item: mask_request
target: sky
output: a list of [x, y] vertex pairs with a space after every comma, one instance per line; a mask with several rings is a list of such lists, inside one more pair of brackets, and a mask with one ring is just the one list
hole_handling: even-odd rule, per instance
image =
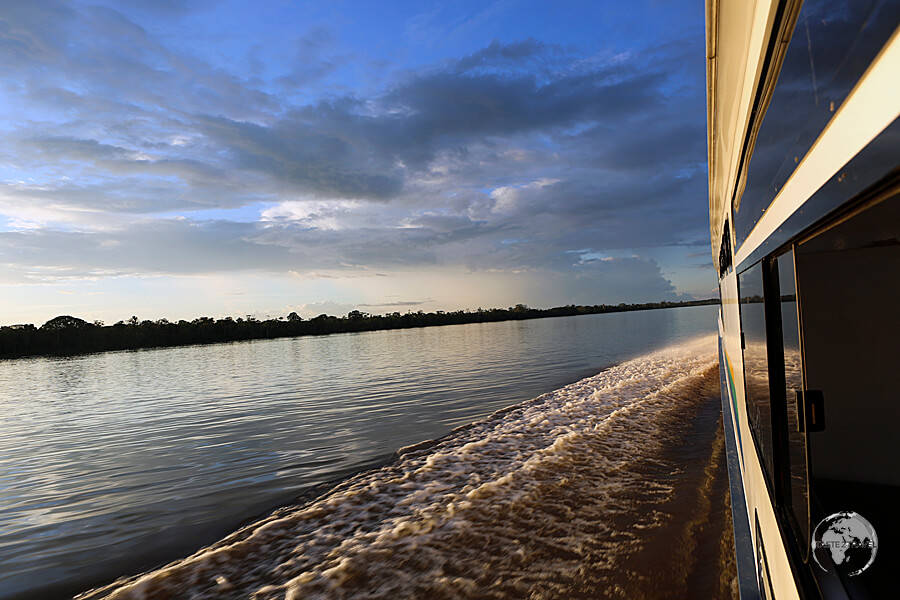
[[714, 297], [716, 282], [708, 251], [703, 4], [649, 0], [540, 2], [527, 0], [414, 2], [350, 2], [120, 0], [81, 2], [31, 1], [0, 4], [0, 324], [41, 323], [62, 313], [110, 323], [136, 315], [141, 319], [335, 314], [473, 309], [516, 305], [608, 304]]

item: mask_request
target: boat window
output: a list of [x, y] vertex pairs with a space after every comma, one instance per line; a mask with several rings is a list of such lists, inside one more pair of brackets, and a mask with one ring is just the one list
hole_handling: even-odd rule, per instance
[[765, 545], [763, 540], [762, 531], [759, 522], [758, 513], [754, 510], [754, 515], [757, 546], [757, 554], [756, 558], [757, 568], [757, 585], [763, 600], [775, 600], [775, 594], [772, 585], [771, 575], [765, 550]]
[[769, 387], [762, 263], [758, 263], [740, 274], [739, 279], [740, 309], [741, 327], [744, 349], [744, 375], [748, 420], [770, 489], [773, 489], [772, 478], [774, 472], [771, 403]]
[[[809, 407], [805, 411], [809, 460], [811, 522], [815, 524], [828, 515], [841, 511], [856, 511], [872, 524], [878, 537], [886, 541], [900, 535], [896, 511], [900, 503], [900, 446], [898, 428], [900, 413], [896, 383], [897, 341], [900, 337], [900, 313], [896, 300], [900, 294], [900, 194], [895, 188], [893, 195], [884, 194], [873, 203], [822, 227], [819, 233], [795, 246], [796, 281], [803, 351], [804, 397], [815, 392], [825, 416], [816, 430], [809, 426]], [[854, 586], [866, 590], [870, 598], [896, 584], [896, 565], [900, 564], [900, 547], [884, 542], [872, 567], [852, 578]]]
[[785, 406], [786, 410], [785, 431], [787, 450], [785, 468], [790, 476], [785, 489], [785, 504], [790, 507], [793, 525], [801, 542], [799, 546], [805, 558], [809, 545], [809, 512], [807, 455], [806, 436], [801, 412], [802, 402], [802, 367], [799, 325], [795, 281], [794, 254], [791, 250], [776, 259], [780, 302], [781, 324], [784, 371]]
[[803, 4], [773, 93], [757, 136], [742, 196], [735, 198], [733, 226], [737, 249], [741, 246], [753, 228], [865, 70], [892, 34], [900, 17], [900, 2], [888, 0], [805, 0]]
[[807, 390], [819, 390], [824, 402], [824, 430], [809, 433], [812, 477], [900, 485], [900, 455], [896, 441], [896, 424], [900, 419], [900, 403], [896, 402], [896, 384], [891, 375], [896, 369], [896, 341], [900, 336], [897, 303], [900, 286], [900, 198], [898, 194], [828, 229], [819, 235], [798, 245], [796, 252], [797, 282], [804, 342], [804, 366]]

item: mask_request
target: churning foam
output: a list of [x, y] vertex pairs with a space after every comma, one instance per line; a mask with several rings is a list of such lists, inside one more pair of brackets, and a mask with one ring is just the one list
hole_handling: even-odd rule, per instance
[[160, 569], [86, 595], [91, 598], [368, 598], [553, 597], [579, 588], [588, 596], [597, 577], [636, 541], [636, 529], [651, 525], [652, 515], [622, 528], [622, 517], [630, 508], [623, 498], [637, 490], [644, 494], [664, 496], [671, 491], [664, 483], [647, 481], [633, 466], [658, 450], [661, 421], [696, 396], [699, 381], [717, 365], [715, 338], [702, 338], [631, 360], [553, 392], [500, 411], [479, 422], [459, 428], [431, 445], [406, 448], [392, 464], [351, 478], [308, 505], [284, 509], [187, 558]]

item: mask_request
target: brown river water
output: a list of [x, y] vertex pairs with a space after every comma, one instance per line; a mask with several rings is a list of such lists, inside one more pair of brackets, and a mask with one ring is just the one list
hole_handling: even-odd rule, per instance
[[502, 410], [432, 441], [401, 449], [390, 463], [345, 479], [313, 499], [284, 507], [188, 557], [87, 593], [79, 598], [448, 598], [730, 598], [736, 596], [728, 487], [721, 422], [715, 337], [703, 336], [629, 359], [585, 379]]

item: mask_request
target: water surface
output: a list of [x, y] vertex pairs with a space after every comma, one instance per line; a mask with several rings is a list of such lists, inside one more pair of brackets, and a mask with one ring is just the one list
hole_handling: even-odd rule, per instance
[[98, 354], [67, 358], [41, 357], [0, 362], [0, 418], [4, 435], [0, 441], [0, 599], [38, 594], [65, 596], [126, 573], [154, 566], [213, 542], [260, 513], [289, 502], [309, 487], [384, 461], [399, 447], [446, 434], [454, 427], [480, 419], [498, 409], [542, 394], [644, 353], [715, 330], [716, 306], [349, 334]]

